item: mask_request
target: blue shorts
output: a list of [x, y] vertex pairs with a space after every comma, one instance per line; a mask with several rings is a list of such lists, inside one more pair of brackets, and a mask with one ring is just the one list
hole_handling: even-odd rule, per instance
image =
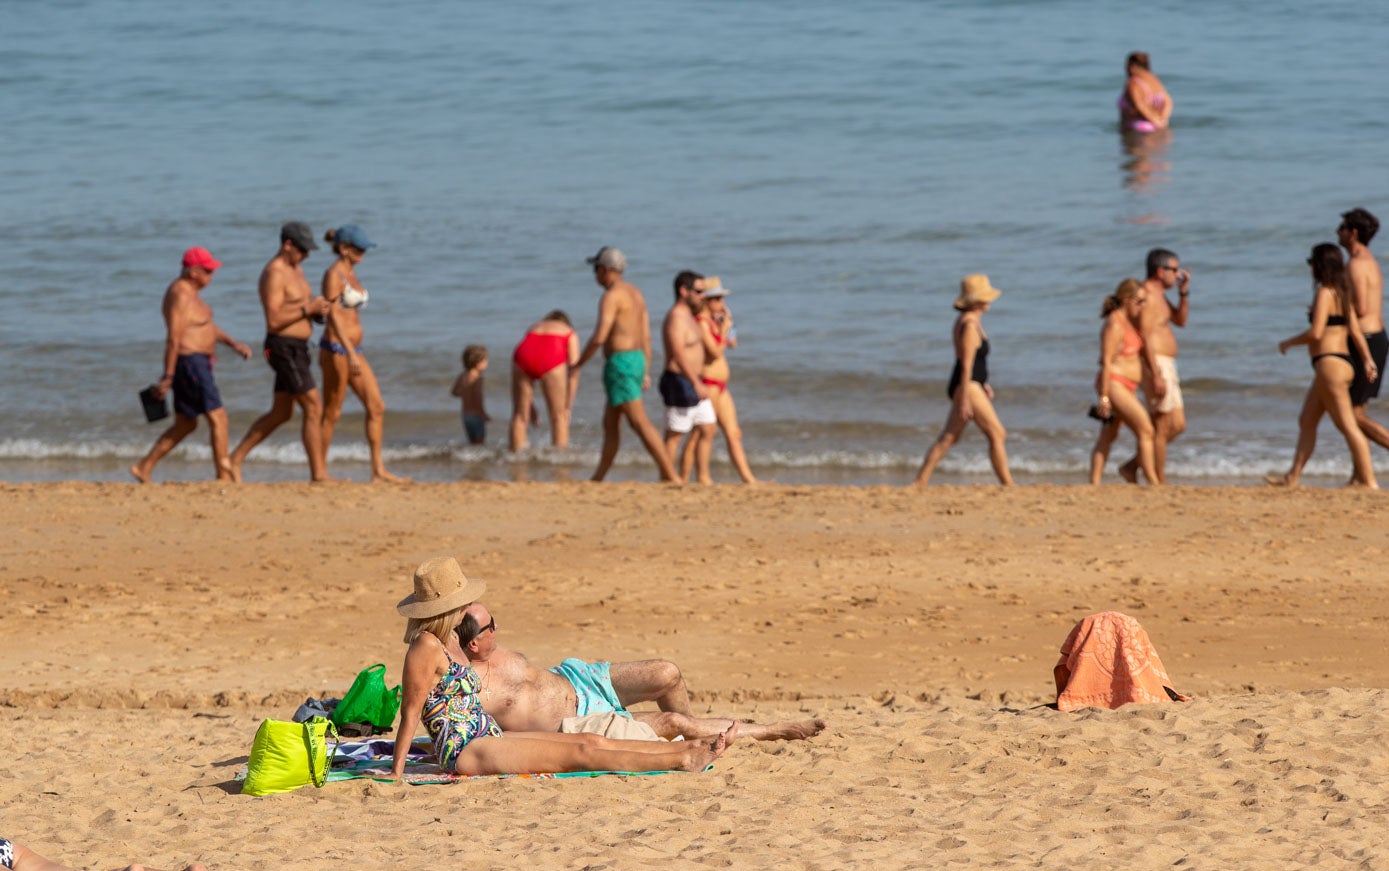
[[630, 718], [630, 714], [623, 708], [611, 683], [609, 662], [588, 663], [576, 658], [569, 658], [550, 670], [565, 678], [572, 684], [576, 694], [577, 706], [576, 716], [580, 717], [595, 713], [615, 712]]
[[466, 436], [470, 443], [477, 444], [485, 442], [486, 432], [486, 419], [483, 415], [471, 414], [465, 414], [461, 417]]
[[213, 378], [211, 356], [199, 353], [178, 356], [173, 381], [174, 410], [181, 415], [192, 419], [223, 407], [223, 403]]

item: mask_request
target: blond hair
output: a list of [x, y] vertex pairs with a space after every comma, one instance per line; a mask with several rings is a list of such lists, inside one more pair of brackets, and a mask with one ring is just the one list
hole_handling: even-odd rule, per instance
[[1143, 287], [1142, 283], [1133, 278], [1125, 278], [1116, 288], [1113, 294], [1106, 297], [1102, 309], [1101, 318], [1105, 318], [1115, 310], [1121, 307], [1126, 301], [1135, 297]]
[[411, 644], [421, 634], [427, 632], [432, 635], [442, 643], [446, 644], [448, 635], [453, 631], [457, 614], [466, 606], [459, 607], [438, 615], [421, 618], [408, 618], [407, 628], [403, 639], [404, 643]]

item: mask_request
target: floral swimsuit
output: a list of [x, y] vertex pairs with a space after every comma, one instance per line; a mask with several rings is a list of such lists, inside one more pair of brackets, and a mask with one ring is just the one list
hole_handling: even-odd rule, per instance
[[481, 682], [472, 665], [460, 665], [445, 651], [451, 665], [425, 700], [422, 707], [422, 719], [432, 739], [439, 766], [447, 771], [453, 772], [458, 755], [468, 743], [478, 737], [500, 737], [503, 731], [493, 718], [483, 710], [479, 697]]

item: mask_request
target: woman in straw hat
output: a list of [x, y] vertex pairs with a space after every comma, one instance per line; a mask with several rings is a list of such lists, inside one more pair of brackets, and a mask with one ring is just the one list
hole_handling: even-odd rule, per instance
[[[405, 640], [409, 645], [403, 668], [403, 694], [400, 725], [396, 735], [393, 777], [403, 775], [408, 749], [422, 719], [431, 737], [440, 768], [464, 775], [483, 775], [585, 771], [700, 771], [721, 754], [736, 735], [737, 724], [711, 742], [696, 741], [676, 743], [616, 740], [589, 734], [514, 732], [505, 734], [483, 709], [479, 696], [486, 689], [461, 646], [476, 644], [495, 628], [495, 620], [485, 626], [465, 623], [465, 607], [479, 598], [486, 587], [483, 582], [466, 578], [455, 558], [438, 556], [421, 564], [414, 574], [414, 593], [399, 603], [397, 611], [409, 619]], [[469, 637], [460, 640], [460, 626]]]
[[914, 484], [926, 486], [936, 466], [960, 437], [967, 423], [973, 420], [988, 440], [990, 461], [1001, 484], [1013, 485], [1005, 447], [1006, 432], [992, 404], [994, 393], [988, 381], [987, 361], [990, 346], [981, 324], [982, 315], [1000, 294], [982, 273], [963, 277], [959, 296], [953, 305], [960, 312], [952, 331], [956, 360], [947, 392], [953, 403], [945, 427], [927, 453]]
[[1154, 462], [1154, 426], [1145, 405], [1136, 395], [1143, 375], [1141, 357], [1143, 342], [1138, 326], [1142, 308], [1146, 303], [1146, 291], [1142, 283], [1127, 277], [1104, 302], [1101, 316], [1105, 321], [1101, 334], [1100, 370], [1094, 386], [1100, 400], [1090, 413], [1103, 423], [1092, 451], [1090, 483], [1095, 486], [1100, 483], [1112, 444], [1117, 437], [1120, 423], [1130, 427], [1138, 441], [1137, 462], [1149, 484], [1158, 484]]

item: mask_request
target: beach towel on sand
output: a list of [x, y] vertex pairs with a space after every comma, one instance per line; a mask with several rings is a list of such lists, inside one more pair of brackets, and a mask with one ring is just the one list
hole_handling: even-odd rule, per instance
[[1171, 680], [1147, 634], [1135, 619], [1119, 612], [1109, 611], [1085, 617], [1073, 628], [1061, 648], [1059, 660], [1054, 669], [1058, 710], [1071, 711], [1084, 707], [1118, 708], [1124, 704], [1191, 700], [1171, 688]]
[[[408, 754], [406, 766], [402, 779], [410, 785], [441, 784], [483, 778], [518, 778], [537, 779], [584, 778], [611, 775], [639, 776], [672, 773], [668, 772], [631, 772], [613, 771], [491, 775], [460, 775], [442, 770], [435, 764], [433, 747], [428, 736], [415, 737]], [[328, 782], [366, 778], [375, 779], [390, 779], [393, 761], [394, 741], [377, 739], [364, 741], [340, 743], [327, 778]]]

